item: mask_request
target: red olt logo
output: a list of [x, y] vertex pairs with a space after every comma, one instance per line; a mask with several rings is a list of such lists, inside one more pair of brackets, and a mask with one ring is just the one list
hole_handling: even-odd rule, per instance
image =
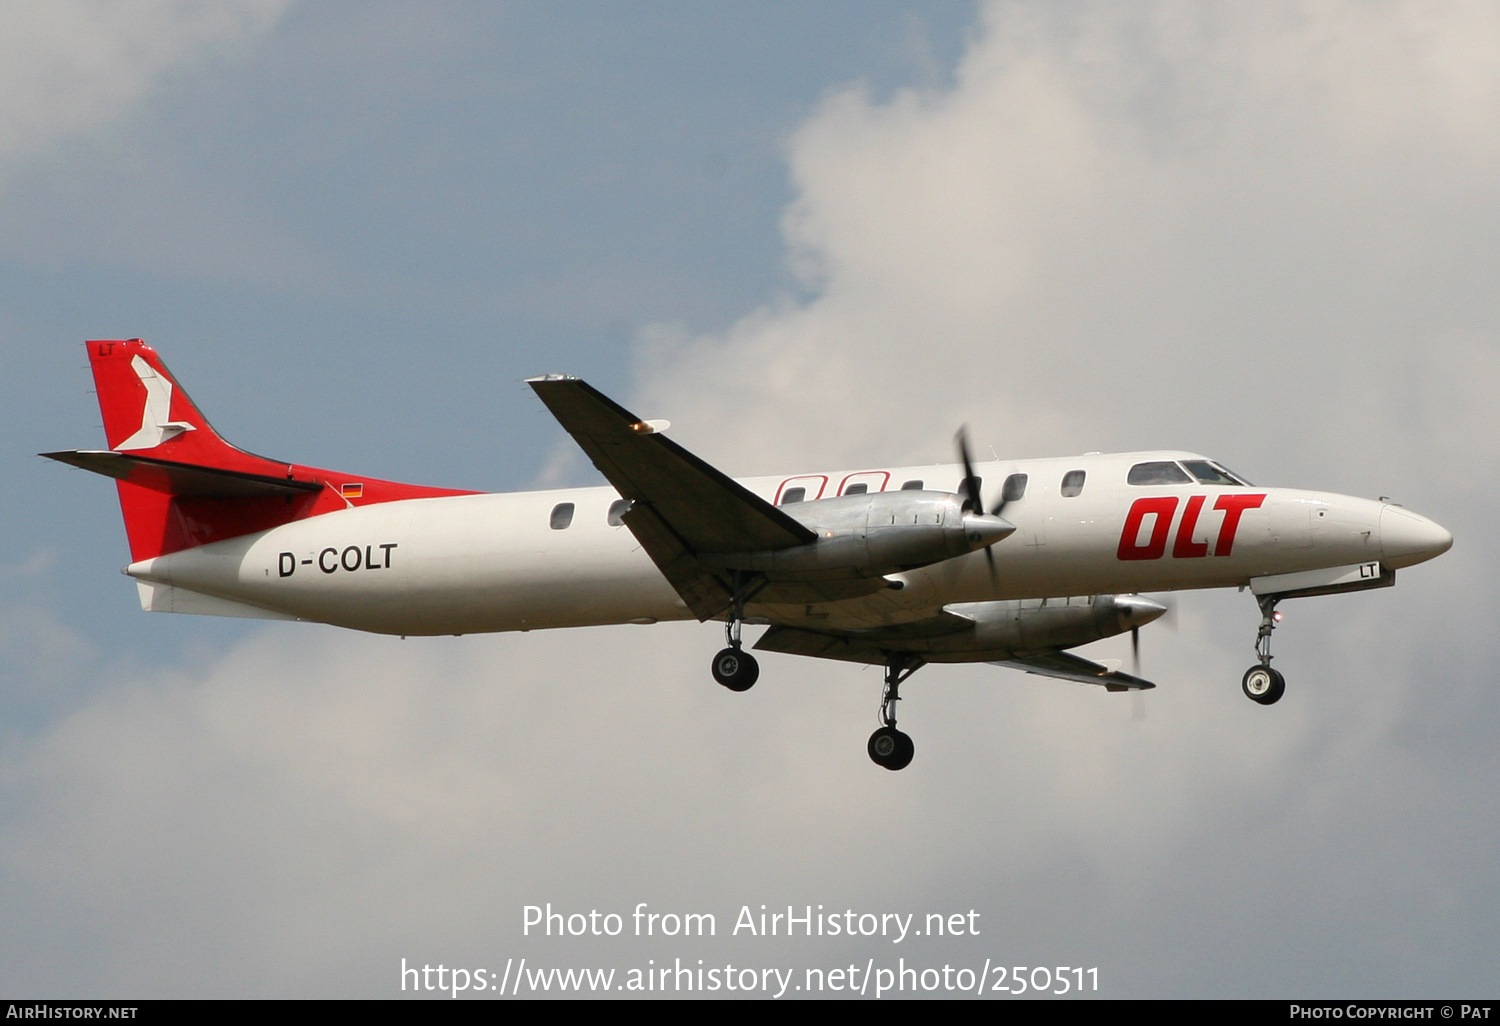
[[[1126, 518], [1116, 556], [1121, 560], [1152, 560], [1160, 558], [1165, 554], [1173, 520], [1179, 501], [1175, 496], [1139, 498], [1133, 504]], [[1222, 494], [1214, 504], [1213, 509], [1223, 511], [1224, 515], [1214, 546], [1213, 556], [1231, 556], [1235, 537], [1243, 511], [1260, 507], [1267, 494]], [[1174, 558], [1198, 558], [1208, 555], [1208, 542], [1193, 542], [1193, 537], [1206, 496], [1196, 495], [1187, 499], [1171, 551]], [[1155, 517], [1149, 538], [1143, 545], [1139, 542], [1146, 517]]]

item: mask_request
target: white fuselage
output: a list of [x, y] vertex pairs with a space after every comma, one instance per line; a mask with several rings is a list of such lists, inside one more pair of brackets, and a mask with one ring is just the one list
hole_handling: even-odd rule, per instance
[[[136, 563], [125, 571], [140, 581], [146, 608], [304, 619], [373, 632], [408, 635], [457, 634], [692, 618], [688, 610], [626, 527], [607, 520], [615, 490], [598, 487], [404, 500], [356, 507]], [[1127, 485], [1128, 468], [1144, 460], [1196, 458], [1163, 451], [979, 464], [985, 506], [993, 509], [1008, 474], [1028, 475], [1026, 494], [1002, 510], [1017, 531], [993, 547], [994, 576], [982, 551], [892, 576], [905, 585], [862, 598], [812, 605], [747, 607], [750, 619], [850, 629], [923, 619], [955, 602], [1241, 586], [1255, 578], [1377, 561], [1387, 570], [1422, 561], [1447, 548], [1447, 533], [1430, 521], [1388, 503], [1325, 493], [1203, 484]], [[916, 480], [924, 489], [957, 492], [963, 472], [959, 466], [926, 466], [742, 480], [747, 489], [775, 503], [800, 486], [807, 502], [838, 495], [861, 483], [871, 491], [894, 490]], [[1086, 476], [1078, 495], [1063, 495], [1063, 475], [1082, 470]], [[552, 527], [554, 509], [571, 502], [574, 514], [565, 528]]]

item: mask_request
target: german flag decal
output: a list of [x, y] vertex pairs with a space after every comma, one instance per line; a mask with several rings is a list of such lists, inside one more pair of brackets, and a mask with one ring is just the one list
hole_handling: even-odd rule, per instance
[[343, 498], [348, 499], [358, 498], [362, 497], [363, 489], [363, 483], [343, 483], [340, 487], [340, 493]]

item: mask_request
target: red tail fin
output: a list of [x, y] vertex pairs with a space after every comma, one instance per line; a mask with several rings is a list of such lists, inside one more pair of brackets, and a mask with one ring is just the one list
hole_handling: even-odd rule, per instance
[[116, 478], [132, 559], [136, 561], [262, 530], [299, 519], [366, 504], [412, 498], [467, 494], [461, 491], [397, 484], [271, 460], [235, 448], [217, 434], [152, 349], [140, 339], [87, 342], [110, 452], [48, 453], [51, 457]]
[[180, 388], [157, 354], [140, 339], [117, 341], [91, 341], [87, 344], [109, 448], [177, 462], [273, 476], [288, 476], [290, 465], [248, 454], [226, 443], [207, 421], [186, 393]]

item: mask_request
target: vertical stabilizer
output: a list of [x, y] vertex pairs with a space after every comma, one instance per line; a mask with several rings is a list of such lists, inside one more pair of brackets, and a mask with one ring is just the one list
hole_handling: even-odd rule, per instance
[[100, 403], [107, 443], [111, 450], [133, 452], [174, 461], [261, 473], [273, 472], [278, 466], [283, 474], [286, 466], [244, 453], [227, 444], [208, 423], [186, 393], [182, 391], [156, 353], [140, 339], [123, 340], [97, 340], [86, 343]]
[[43, 455], [116, 479], [133, 562], [263, 530], [304, 518], [377, 502], [467, 494], [462, 491], [401, 484], [268, 459], [231, 446], [210, 425], [155, 352], [140, 339], [87, 341], [109, 452], [69, 451]]

